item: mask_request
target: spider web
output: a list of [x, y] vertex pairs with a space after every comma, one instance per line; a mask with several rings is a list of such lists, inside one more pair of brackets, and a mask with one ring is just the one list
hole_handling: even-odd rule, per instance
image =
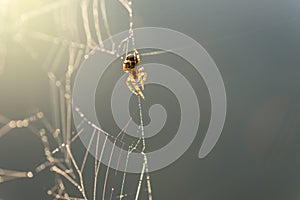
[[[85, 129], [80, 126], [76, 127], [72, 124], [72, 103], [71, 99], [72, 79], [83, 60], [88, 58], [88, 54], [95, 48], [118, 57], [123, 54], [127, 55], [130, 44], [134, 48], [133, 17], [132, 1], [124, 0], [119, 0], [119, 3], [128, 16], [128, 35], [120, 44], [116, 44], [111, 38], [111, 32], [107, 12], [105, 0], [83, 0], [79, 1], [63, 0], [61, 1], [45, 1], [32, 9], [27, 8], [23, 10], [16, 6], [21, 2], [13, 1], [2, 1], [0, 21], [5, 22], [7, 17], [17, 23], [7, 24], [11, 32], [1, 31], [0, 50], [0, 75], [4, 72], [6, 64], [6, 58], [11, 49], [6, 41], [8, 39], [17, 45], [21, 46], [30, 56], [34, 60], [44, 56], [42, 67], [48, 77], [50, 90], [51, 106], [51, 113], [38, 111], [22, 119], [10, 119], [5, 116], [0, 115], [0, 139], [8, 134], [11, 130], [25, 128], [37, 136], [42, 143], [45, 160], [40, 162], [38, 166], [30, 171], [20, 171], [5, 169], [0, 169], [0, 183], [22, 178], [34, 178], [44, 171], [49, 170], [54, 173], [54, 185], [48, 189], [47, 194], [54, 199], [95, 199], [122, 199], [126, 197], [137, 199], [142, 198], [152, 199], [151, 184], [146, 155], [144, 151], [146, 146], [144, 134], [141, 99], [138, 104], [140, 123], [138, 131], [141, 136], [137, 140], [129, 142], [124, 140], [127, 126], [132, 122], [131, 118], [116, 137], [91, 123], [77, 107], [76, 114], [82, 118], [82, 124], [86, 123], [92, 127], [93, 131], [88, 147], [83, 154], [76, 152], [76, 148], [81, 144], [78, 140], [80, 134], [85, 134]], [[117, 145], [128, 150], [126, 165], [132, 152], [140, 152], [144, 157], [144, 162], [142, 170], [138, 177], [129, 175], [125, 172], [114, 170], [101, 164], [101, 160], [105, 149], [107, 140], [111, 140]], [[45, 15], [50, 16], [46, 19], [51, 21], [56, 29], [46, 31], [34, 29], [31, 22]], [[43, 55], [27, 42], [31, 40], [42, 42], [49, 47]], [[94, 150], [98, 160], [89, 155], [89, 151], [92, 146], [96, 146]], [[103, 45], [103, 40], [108, 37], [110, 41], [109, 47]], [[135, 183], [135, 189], [128, 187], [127, 181], [132, 183], [132, 179]], [[10, 11], [17, 9], [14, 16], [10, 16]], [[104, 142], [99, 139], [101, 134], [105, 135]], [[112, 156], [115, 152], [113, 147], [110, 151]], [[90, 182], [91, 171], [93, 178]]]

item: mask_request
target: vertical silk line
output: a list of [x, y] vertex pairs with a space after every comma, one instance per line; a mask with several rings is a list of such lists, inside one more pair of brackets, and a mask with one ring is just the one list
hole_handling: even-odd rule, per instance
[[152, 194], [150, 178], [148, 166], [148, 161], [147, 156], [145, 153], [146, 144], [145, 140], [145, 136], [144, 127], [142, 109], [141, 98], [142, 97], [138, 96], [138, 103], [140, 119], [141, 138], [142, 140], [142, 149], [141, 153], [144, 157], [144, 161], [142, 171], [140, 177], [138, 186], [135, 198], [135, 200], [138, 200], [139, 195], [141, 187], [145, 172], [146, 172], [147, 177], [147, 185], [148, 199], [151, 200], [152, 200]]

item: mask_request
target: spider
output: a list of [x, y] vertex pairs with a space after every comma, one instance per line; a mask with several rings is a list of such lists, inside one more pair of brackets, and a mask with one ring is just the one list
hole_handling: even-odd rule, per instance
[[134, 51], [134, 53], [128, 54], [123, 62], [123, 71], [127, 73], [129, 73], [129, 75], [126, 81], [127, 86], [131, 92], [135, 94], [136, 95], [140, 95], [144, 100], [145, 98], [141, 90], [144, 90], [144, 83], [147, 77], [147, 75], [144, 71], [143, 73], [144, 67], [142, 67], [138, 68], [138, 67], [140, 63], [140, 57], [138, 52], [135, 48]]

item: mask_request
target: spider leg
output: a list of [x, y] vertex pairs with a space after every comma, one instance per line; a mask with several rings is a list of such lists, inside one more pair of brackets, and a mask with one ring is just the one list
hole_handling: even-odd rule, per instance
[[135, 89], [138, 94], [144, 99], [145, 98], [139, 87], [136, 82], [133, 78], [131, 78], [131, 82]]
[[138, 95], [134, 89], [133, 89], [131, 85], [132, 81], [131, 77], [129, 76], [126, 81], [127, 86], [131, 92], [135, 94], [136, 95]]
[[147, 77], [147, 73], [145, 72], [141, 72], [141, 76], [140, 74], [141, 78], [141, 79], [140, 83], [142, 87], [142, 90], [144, 90], [144, 82], [145, 82]]
[[142, 77], [140, 71], [138, 71], [137, 76], [137, 83], [141, 85], [142, 89], [143, 91], [144, 89], [144, 87], [142, 83]]
[[139, 70], [139, 78], [140, 78], [139, 82], [142, 87], [142, 90], [144, 90], [144, 82], [146, 81], [147, 75], [144, 71], [143, 73], [144, 67], [140, 67], [142, 68], [139, 68], [138, 72]]

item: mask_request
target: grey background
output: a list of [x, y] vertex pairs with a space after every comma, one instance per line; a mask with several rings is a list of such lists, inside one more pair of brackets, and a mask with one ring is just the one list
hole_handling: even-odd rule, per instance
[[[299, 122], [300, 112], [299, 100], [300, 50], [300, 22], [299, 1], [257, 0], [246, 1], [234, 0], [179, 1], [171, 0], [160, 1], [156, 0], [150, 1], [134, 1], [134, 18], [136, 27], [151, 26], [160, 26], [180, 31], [195, 39], [207, 50], [216, 63], [223, 77], [227, 93], [228, 109], [226, 122], [221, 138], [209, 156], [202, 160], [198, 160], [198, 154], [209, 115], [209, 109], [205, 110], [209, 104], [205, 86], [202, 86], [203, 81], [195, 79], [202, 101], [201, 118], [202, 128], [192, 146], [180, 159], [170, 166], [152, 174], [153, 199], [196, 199], [215, 200], [224, 199], [295, 200], [300, 198], [299, 190], [300, 184], [300, 160], [298, 154], [300, 150]], [[1, 96], [0, 112], [12, 118], [24, 117], [38, 107], [49, 112], [49, 92], [45, 72], [40, 68], [40, 64], [46, 54], [48, 47], [43, 44], [34, 44], [33, 47], [41, 52], [37, 60], [33, 60], [18, 45], [10, 44], [5, 76], [0, 76], [0, 92]], [[40, 143], [34, 135], [25, 130], [17, 130], [0, 139], [0, 167], [23, 170], [31, 170], [44, 158]], [[51, 175], [45, 172], [39, 175], [36, 179], [11, 182], [0, 185], [0, 198], [7, 200], [49, 199], [44, 192], [52, 182]], [[110, 0], [107, 4], [112, 33], [116, 33], [125, 30], [128, 26], [126, 22], [119, 23], [126, 15], [116, 2]], [[50, 33], [57, 31], [46, 23], [37, 21], [35, 27]], [[154, 139], [150, 148], [154, 149], [164, 145], [169, 139], [163, 135], [161, 139]], [[156, 61], [160, 59], [177, 65], [184, 64], [180, 59], [161, 55]]]

